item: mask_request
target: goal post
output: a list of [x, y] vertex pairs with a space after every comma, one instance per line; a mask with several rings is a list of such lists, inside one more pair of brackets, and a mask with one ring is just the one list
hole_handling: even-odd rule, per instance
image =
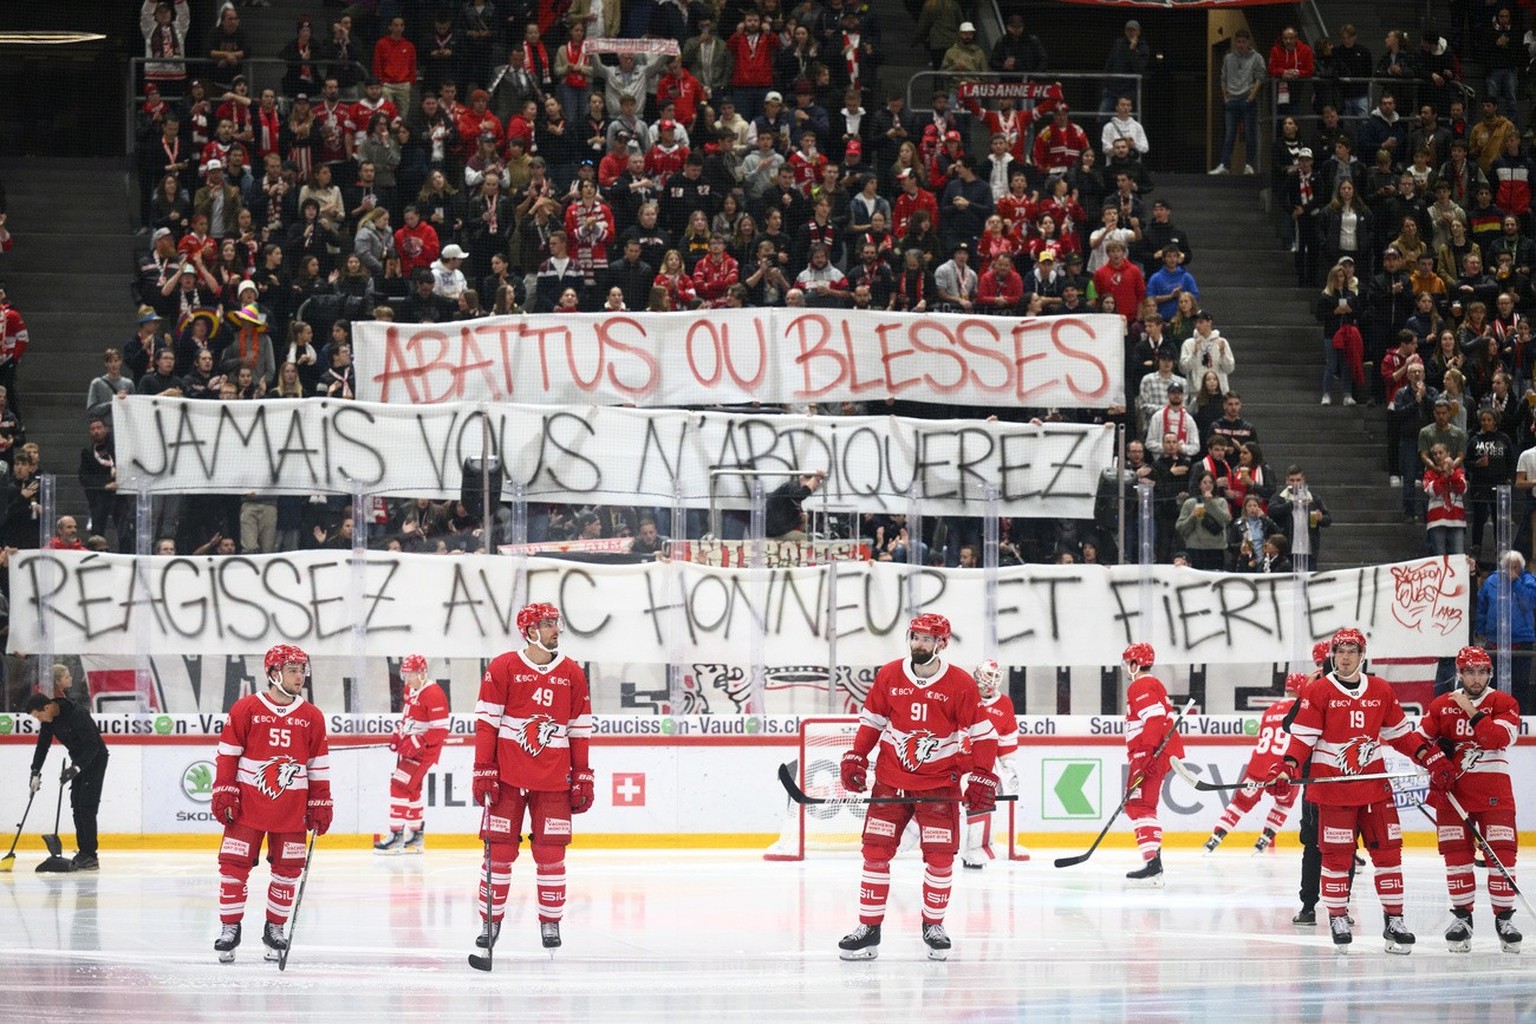
[[[763, 855], [769, 861], [803, 861], [809, 853], [857, 853], [860, 849], [867, 804], [843, 803], [804, 806], [788, 800], [780, 836]], [[798, 755], [794, 770], [797, 783], [807, 795], [821, 799], [854, 796], [841, 786], [840, 767], [843, 754], [851, 748], [858, 728], [858, 718], [851, 716], [805, 718], [800, 721]], [[993, 853], [998, 859], [1029, 860], [1028, 850], [1019, 839], [1015, 801], [1000, 804], [993, 816]], [[873, 780], [878, 747], [871, 757], [869, 776]]]

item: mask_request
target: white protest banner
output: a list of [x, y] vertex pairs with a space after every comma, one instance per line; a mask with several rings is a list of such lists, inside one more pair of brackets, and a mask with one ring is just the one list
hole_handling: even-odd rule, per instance
[[440, 324], [358, 323], [353, 326], [358, 398], [413, 406], [463, 400], [572, 405], [688, 406], [750, 403], [793, 404], [896, 399], [953, 405], [1104, 408], [1123, 403], [1124, 326], [1117, 315], [1018, 318], [810, 309], [751, 308], [690, 313], [640, 313], [506, 316]]
[[675, 55], [681, 51], [676, 39], [636, 39], [612, 37], [592, 37], [585, 41], [586, 52], [596, 54], [626, 54], [635, 55], [642, 54]]
[[[278, 641], [300, 644], [312, 655], [347, 655], [355, 642], [442, 657], [467, 657], [519, 646], [515, 614], [528, 601], [552, 601], [564, 612], [566, 650], [582, 660], [638, 663], [738, 663], [759, 634], [766, 650], [791, 651], [806, 664], [826, 663], [828, 632], [835, 632], [840, 664], [879, 665], [897, 653], [910, 615], [928, 609], [948, 616], [956, 630], [949, 657], [963, 665], [990, 655], [1012, 665], [1114, 664], [1126, 642], [1146, 639], [1156, 646], [1160, 664], [1284, 661], [1306, 655], [1312, 641], [1348, 624], [1366, 632], [1375, 658], [1454, 655], [1466, 634], [1467, 573], [1463, 559], [1430, 559], [1314, 575], [1302, 589], [1292, 576], [1206, 573], [1166, 566], [1148, 568], [1145, 584], [1137, 567], [1030, 565], [998, 571], [996, 599], [997, 650], [986, 651], [987, 574], [976, 570], [915, 569], [890, 563], [837, 563], [815, 567], [733, 570], [677, 561], [615, 566], [532, 558], [368, 553], [360, 566], [346, 552], [320, 551], [276, 555], [141, 558], [74, 551], [27, 551], [12, 556], [10, 650], [108, 654], [183, 654], [257, 652]], [[1142, 585], [1152, 588], [1152, 620], [1142, 622]], [[829, 575], [836, 571], [836, 607], [829, 616]]]
[[[922, 500], [925, 515], [980, 515], [988, 484], [996, 490], [1000, 516], [1090, 518], [1099, 477], [1113, 462], [1113, 429], [1107, 426], [865, 417], [758, 415], [586, 407], [577, 409], [496, 405], [483, 412], [472, 403], [411, 407], [312, 398], [227, 403], [136, 395], [114, 405], [119, 485], [124, 491], [310, 494], [319, 491], [439, 498], [459, 495], [465, 459], [481, 457], [488, 429], [492, 451], [500, 453], [508, 484], [522, 483], [527, 500], [631, 505], [646, 497], [669, 505], [678, 490], [689, 507], [710, 506], [712, 470], [782, 471], [785, 476], [765, 478], [769, 491], [797, 471], [826, 470], [821, 492], [831, 504], [866, 511], [906, 512], [912, 499]], [[749, 505], [748, 478], [726, 474], [712, 487], [717, 506], [742, 508]]]

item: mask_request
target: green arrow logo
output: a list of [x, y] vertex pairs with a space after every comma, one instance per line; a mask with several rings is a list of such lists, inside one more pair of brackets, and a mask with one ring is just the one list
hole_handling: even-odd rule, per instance
[[1068, 815], [1076, 816], [1080, 815], [1087, 816], [1095, 813], [1094, 805], [1083, 791], [1098, 764], [1078, 762], [1068, 764], [1063, 768], [1053, 791], [1059, 800], [1063, 811]]

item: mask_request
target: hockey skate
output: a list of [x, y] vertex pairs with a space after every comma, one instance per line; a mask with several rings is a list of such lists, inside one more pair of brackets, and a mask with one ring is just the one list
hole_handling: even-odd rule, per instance
[[1386, 941], [1386, 951], [1390, 953], [1404, 955], [1411, 953], [1415, 940], [1413, 933], [1407, 931], [1402, 915], [1384, 913], [1384, 929], [1383, 936]]
[[962, 856], [962, 861], [963, 867], [967, 869], [978, 870], [983, 869], [986, 865], [985, 859], [978, 858], [974, 860], [968, 857]]
[[1453, 907], [1452, 910], [1455, 920], [1445, 933], [1445, 938], [1450, 951], [1456, 953], [1470, 953], [1472, 932], [1472, 911], [1468, 908]]
[[1219, 846], [1227, 835], [1227, 831], [1218, 827], [1207, 840], [1204, 845], [1204, 853], [1207, 855], [1213, 853]]
[[1512, 919], [1514, 910], [1506, 910], [1495, 914], [1496, 928], [1500, 940], [1502, 951], [1509, 953], [1519, 954], [1523, 936], [1514, 925]]
[[549, 949], [559, 948], [562, 943], [560, 933], [560, 927], [558, 922], [541, 922], [540, 927], [541, 940], [544, 948]]
[[1127, 879], [1135, 882], [1144, 887], [1159, 888], [1164, 887], [1163, 870], [1159, 852], [1146, 862], [1142, 868], [1125, 874]]
[[242, 933], [242, 927], [240, 923], [222, 924], [220, 936], [215, 940], [214, 948], [218, 954], [218, 961], [225, 964], [234, 962], [236, 949], [240, 944]]
[[1271, 848], [1276, 838], [1276, 835], [1273, 829], [1265, 828], [1254, 844], [1255, 853], [1262, 853]]
[[404, 844], [402, 852], [405, 854], [420, 854], [424, 852], [424, 828], [421, 828], [409, 835]]
[[923, 940], [929, 950], [928, 955], [929, 959], [942, 961], [947, 959], [952, 943], [941, 923], [925, 923], [922, 934]]
[[840, 956], [842, 960], [871, 960], [877, 958], [881, 935], [881, 925], [866, 925], [861, 923], [852, 931], [843, 937], [839, 942]]
[[262, 940], [266, 948], [265, 959], [272, 962], [277, 962], [288, 947], [288, 942], [282, 925], [266, 922], [263, 933]]
[[477, 937], [475, 944], [479, 948], [485, 949], [491, 948], [498, 939], [501, 926], [501, 921], [492, 922], [486, 921], [483, 925], [482, 933]]
[[376, 842], [373, 847], [374, 853], [382, 855], [393, 855], [403, 853], [406, 843], [403, 831], [391, 831], [387, 837]]
[[1333, 942], [1340, 952], [1347, 952], [1347, 948], [1352, 942], [1352, 934], [1348, 917], [1342, 914], [1329, 914], [1329, 923]]

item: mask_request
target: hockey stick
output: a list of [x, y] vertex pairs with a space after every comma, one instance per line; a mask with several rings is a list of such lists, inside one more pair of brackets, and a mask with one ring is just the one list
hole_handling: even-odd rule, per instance
[[[781, 764], [778, 774], [779, 780], [794, 803], [805, 805], [860, 805], [906, 803], [923, 803], [948, 804], [964, 802], [964, 796], [903, 796], [871, 797], [855, 796], [822, 798], [809, 796], [799, 786], [789, 765]], [[996, 802], [1018, 801], [1017, 794], [1000, 794], [995, 797]]]
[[[1123, 811], [1132, 793], [1136, 791], [1142, 782], [1142, 776], [1138, 775], [1131, 781], [1122, 800], [1087, 851], [1079, 855], [1055, 859], [1053, 863], [1056, 868], [1064, 868], [1083, 863], [1091, 857], [1106, 836], [1108, 831]], [[1171, 739], [1177, 732], [1179, 724], [1196, 702], [1191, 698], [1175, 717], [1171, 726], [1148, 760], [1148, 764], [1155, 763]]]
[[[1356, 775], [1298, 779], [1289, 780], [1292, 786], [1318, 785], [1348, 782], [1403, 779], [1419, 777], [1417, 772], [1381, 772]], [[1196, 779], [1193, 784], [1197, 790], [1204, 792], [1229, 791], [1251, 786], [1256, 789], [1269, 789], [1272, 785], [1262, 782], [1241, 781], [1234, 783], [1215, 783]]]
[[1536, 911], [1520, 889], [1513, 877], [1499, 859], [1479, 828], [1472, 821], [1464, 808], [1451, 791], [1443, 794], [1449, 804], [1461, 819], [1463, 823], [1471, 832], [1489, 864], [1498, 870], [1503, 876], [1529, 914], [1536, 918]]
[[11, 872], [14, 868], [15, 855], [14, 851], [17, 845], [24, 826], [25, 821], [29, 814], [32, 804], [37, 793], [32, 791], [21, 819], [18, 823], [18, 829], [8, 852], [0, 861], [0, 872]]
[[[497, 937], [493, 915], [493, 891], [491, 845], [490, 840], [485, 839], [485, 860], [486, 864], [485, 879], [486, 892], [484, 908], [485, 912], [485, 928], [486, 942], [485, 955], [469, 954], [468, 963], [474, 969], [490, 973], [493, 968], [493, 955], [494, 943]], [[485, 814], [488, 814], [491, 802], [487, 796]]]
[[[381, 741], [352, 744], [343, 743], [334, 745], [330, 748], [331, 752], [382, 749], [387, 749], [391, 746], [389, 741]], [[467, 745], [473, 737], [463, 736], [454, 736], [444, 740], [441, 746], [460, 746]]]
[[308, 846], [290, 919], [285, 947], [279, 952], [278, 967], [280, 972], [284, 972], [293, 944], [293, 937], [304, 892], [315, 843], [318, 833], [310, 832]]

